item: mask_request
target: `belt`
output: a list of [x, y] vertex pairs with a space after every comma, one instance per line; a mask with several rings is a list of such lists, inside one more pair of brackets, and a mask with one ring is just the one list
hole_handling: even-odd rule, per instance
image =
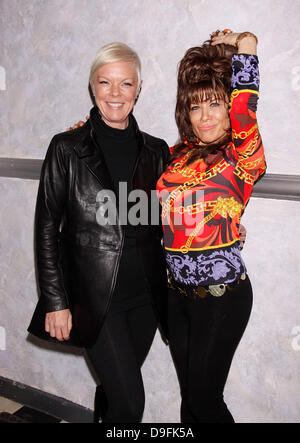
[[171, 277], [168, 283], [169, 288], [176, 290], [187, 297], [195, 300], [201, 298], [201, 299], [205, 298], [209, 294], [215, 297], [219, 297], [225, 294], [226, 290], [233, 290], [239, 285], [241, 281], [246, 279], [246, 274], [243, 274], [240, 279], [232, 283], [226, 283], [217, 285], [201, 286], [190, 286], [181, 284], [177, 282]]

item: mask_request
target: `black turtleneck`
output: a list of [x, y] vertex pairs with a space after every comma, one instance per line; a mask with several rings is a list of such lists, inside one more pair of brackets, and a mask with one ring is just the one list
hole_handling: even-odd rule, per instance
[[[99, 112], [92, 112], [91, 117], [97, 143], [104, 156], [105, 162], [111, 177], [115, 193], [119, 195], [119, 182], [127, 183], [127, 195], [132, 189], [132, 178], [138, 154], [138, 146], [135, 133], [134, 120], [129, 115], [129, 124], [125, 130], [109, 127], [102, 119]], [[114, 311], [128, 309], [146, 303], [150, 302], [150, 296], [148, 288], [148, 284], [136, 244], [136, 228], [128, 224], [124, 225], [124, 241], [123, 252], [120, 261], [118, 276], [111, 304], [110, 311]], [[119, 214], [123, 220], [127, 218], [127, 214]], [[127, 202], [127, 211], [131, 207]]]
[[[99, 112], [95, 112], [92, 117], [98, 145], [100, 146], [105, 158], [105, 161], [111, 176], [115, 190], [118, 193], [119, 182], [127, 182], [130, 187], [131, 179], [138, 152], [138, 148], [136, 140], [133, 119], [129, 117], [129, 124], [126, 129], [119, 129], [108, 126], [102, 119]], [[127, 190], [130, 192], [131, 188]]]

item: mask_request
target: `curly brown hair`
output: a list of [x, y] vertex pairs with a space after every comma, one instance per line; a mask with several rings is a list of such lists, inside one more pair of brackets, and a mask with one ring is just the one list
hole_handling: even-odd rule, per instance
[[175, 147], [171, 156], [170, 162], [182, 156], [188, 148], [184, 141], [186, 140], [194, 146], [187, 162], [187, 165], [202, 157], [206, 162], [211, 154], [216, 154], [220, 151], [220, 147], [231, 140], [231, 130], [217, 144], [195, 145], [197, 138], [193, 132], [189, 116], [191, 104], [212, 99], [212, 98], [222, 100], [228, 103], [230, 95], [232, 71], [231, 64], [231, 60], [232, 56], [236, 51], [234, 47], [222, 44], [214, 46], [210, 46], [210, 41], [205, 41], [202, 46], [190, 48], [185, 54], [179, 65], [178, 74], [177, 103], [176, 101], [175, 117], [179, 132], [181, 143]]

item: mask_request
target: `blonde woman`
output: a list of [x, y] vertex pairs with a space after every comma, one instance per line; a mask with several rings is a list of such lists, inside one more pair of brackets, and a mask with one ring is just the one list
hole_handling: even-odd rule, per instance
[[[166, 274], [164, 258], [161, 246], [161, 228], [157, 222], [151, 225], [151, 209], [142, 220], [130, 220], [129, 213], [132, 207], [119, 204], [127, 200], [131, 191], [142, 191], [150, 201], [158, 179], [164, 169], [168, 154], [168, 147], [164, 141], [140, 131], [132, 112], [141, 89], [141, 64], [138, 55], [126, 45], [121, 43], [112, 43], [103, 47], [97, 54], [90, 71], [90, 85], [95, 104], [90, 113], [90, 118], [82, 127], [53, 136], [42, 169], [36, 208], [36, 253], [40, 298], [28, 331], [39, 337], [84, 347], [99, 379], [95, 402], [95, 422], [101, 415], [102, 422], [140, 422], [144, 407], [144, 392], [141, 367], [152, 343], [158, 323], [162, 324], [164, 302], [166, 298]], [[105, 214], [110, 211], [112, 215], [105, 219]]]

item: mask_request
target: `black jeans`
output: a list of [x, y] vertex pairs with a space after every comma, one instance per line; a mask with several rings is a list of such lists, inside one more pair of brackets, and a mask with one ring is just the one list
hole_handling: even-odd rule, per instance
[[102, 418], [103, 423], [124, 423], [128, 422], [136, 423], [141, 421], [144, 409], [145, 398], [141, 367], [150, 349], [157, 327], [157, 321], [151, 305], [147, 304], [127, 311], [109, 313], [101, 330], [98, 339], [94, 346], [86, 351], [99, 379], [106, 398], [107, 406], [105, 414]]
[[248, 277], [232, 290], [227, 290], [223, 296], [219, 297], [208, 295], [203, 299], [191, 300], [176, 290], [170, 289], [168, 303], [168, 316], [169, 338], [170, 347], [177, 371], [181, 389], [182, 402], [181, 407], [181, 423], [188, 423], [196, 422], [201, 423], [233, 423], [234, 420], [223, 399], [223, 392], [234, 353], [242, 336], [248, 322], [252, 306], [252, 290], [250, 281]]

